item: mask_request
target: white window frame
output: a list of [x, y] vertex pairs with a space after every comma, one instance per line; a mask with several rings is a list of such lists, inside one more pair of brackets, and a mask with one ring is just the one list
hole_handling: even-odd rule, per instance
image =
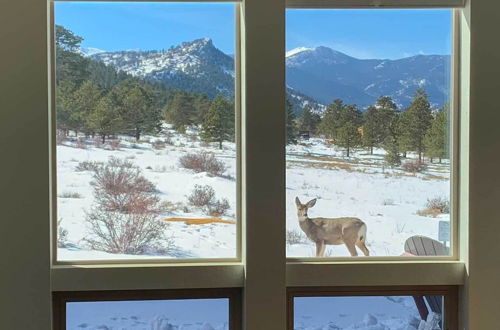
[[[8, 180], [3, 186], [14, 190], [5, 190], [6, 228], [9, 232], [1, 243], [0, 259], [11, 264], [5, 272], [6, 283], [2, 301], [6, 306], [5, 326], [12, 329], [50, 329], [50, 293], [58, 291], [143, 290], [153, 289], [244, 288], [243, 328], [247, 330], [286, 330], [286, 287], [306, 287], [371, 286], [424, 285], [471, 285], [470, 290], [476, 289], [491, 301], [498, 290], [480, 268], [492, 261], [480, 259], [481, 252], [489, 252], [480, 240], [492, 228], [472, 230], [471, 242], [479, 246], [471, 249], [472, 256], [478, 258], [468, 265], [468, 188], [469, 102], [478, 106], [482, 101], [465, 93], [453, 95], [461, 109], [455, 129], [460, 125], [460, 154], [456, 155], [464, 166], [455, 172], [462, 189], [456, 192], [461, 201], [454, 206], [460, 209], [460, 230], [453, 234], [461, 237], [461, 244], [455, 260], [415, 260], [404, 262], [389, 260], [321, 262], [307, 261], [287, 262], [285, 251], [284, 197], [285, 177], [285, 113], [274, 109], [284, 109], [285, 97], [284, 71], [285, 59], [285, 7], [314, 6], [303, 0], [246, 0], [240, 4], [241, 22], [241, 77], [242, 133], [241, 194], [242, 248], [241, 261], [191, 264], [141, 264], [55, 265], [48, 248], [53, 240], [50, 231], [49, 201], [51, 182], [49, 178], [48, 110], [53, 92], [47, 74], [51, 69], [51, 62], [46, 50], [49, 46], [50, 1], [28, 0], [10, 2], [12, 11], [0, 11], [2, 32], [13, 26], [21, 29], [16, 39], [8, 42], [22, 56], [16, 59], [11, 55], [6, 55], [6, 64], [23, 63], [13, 69], [0, 63], [1, 71], [13, 78], [7, 82], [0, 81], [1, 90], [21, 95], [23, 86], [30, 91], [29, 97], [15, 99], [7, 94], [6, 118], [11, 121], [3, 126], [8, 134], [14, 134], [15, 129], [25, 134], [24, 138], [32, 143], [7, 168], [9, 174], [22, 171], [13, 184]], [[430, 5], [430, 0], [383, 0], [379, 2], [355, 0], [322, 1], [314, 0], [317, 8], [373, 8], [381, 6], [395, 8], [454, 7], [463, 1], [437, 0]], [[470, 316], [470, 324], [493, 329], [497, 318], [489, 307], [482, 311], [467, 309], [467, 302], [479, 302], [478, 293], [462, 292], [464, 313]], [[466, 3], [466, 10], [457, 9], [456, 14], [462, 24], [456, 36], [461, 41], [455, 44], [464, 59], [471, 51], [469, 30], [470, 4], [471, 0]], [[464, 92], [469, 90], [468, 61], [463, 61], [457, 74], [468, 79], [454, 79], [454, 85]], [[472, 215], [482, 214], [478, 209], [481, 205], [493, 206], [491, 202], [472, 197]], [[470, 147], [480, 147], [485, 138], [477, 132], [481, 127], [474, 127]], [[491, 18], [483, 23], [475, 16], [477, 23], [476, 38], [490, 26]], [[21, 142], [4, 148], [6, 155], [18, 155]], [[487, 171], [481, 177], [481, 166], [474, 168], [476, 177], [487, 180], [492, 171]], [[31, 81], [15, 80], [16, 74], [31, 76]], [[20, 194], [30, 188], [32, 201], [26, 202], [27, 196]], [[484, 49], [473, 53], [480, 59], [485, 58]], [[473, 185], [471, 194], [480, 193], [480, 187]], [[480, 112], [472, 116], [484, 120], [485, 115]], [[475, 82], [485, 73], [476, 71]], [[25, 13], [24, 21], [20, 22], [19, 13]], [[19, 247], [19, 242], [27, 242], [25, 247]], [[471, 278], [467, 278], [470, 268], [473, 272]], [[276, 143], [263, 144], [270, 139]], [[24, 42], [22, 48], [16, 41]], [[493, 228], [500, 229], [496, 223]]]

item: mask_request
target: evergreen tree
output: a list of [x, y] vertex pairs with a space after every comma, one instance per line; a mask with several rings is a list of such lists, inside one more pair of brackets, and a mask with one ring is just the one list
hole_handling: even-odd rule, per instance
[[397, 108], [395, 104], [390, 97], [384, 96], [378, 99], [375, 105], [369, 107], [365, 115], [365, 123], [363, 126], [363, 145], [369, 149], [371, 154], [373, 154], [373, 147], [380, 147], [387, 139], [389, 132], [389, 126]]
[[313, 113], [310, 106], [306, 105], [303, 110], [299, 121], [299, 130], [302, 131], [307, 131], [313, 133], [315, 133], [321, 120], [321, 117], [317, 114]]
[[56, 85], [56, 116], [57, 128], [63, 132], [66, 137], [70, 130], [77, 126], [72, 121], [72, 110], [74, 109], [73, 102], [73, 94], [76, 89], [76, 85], [70, 81], [64, 80]]
[[204, 141], [211, 142], [219, 142], [219, 147], [221, 150], [223, 141], [233, 141], [234, 139], [235, 127], [234, 104], [223, 98], [222, 94], [218, 94], [211, 104], [205, 117], [202, 127], [202, 132], [201, 136]]
[[448, 131], [448, 115], [449, 107], [450, 106], [446, 105], [436, 113], [433, 118], [429, 129], [426, 135], [425, 134], [424, 142], [426, 150], [426, 154], [430, 157], [432, 163], [432, 158], [438, 158], [440, 163], [442, 159], [448, 157], [447, 143]]
[[320, 123], [318, 127], [319, 132], [326, 136], [326, 137], [331, 139], [336, 140], [338, 131], [341, 123], [340, 118], [342, 112], [344, 107], [343, 101], [339, 99], [335, 99], [327, 108]]
[[193, 98], [193, 106], [195, 110], [195, 117], [194, 122], [196, 125], [200, 125], [204, 122], [206, 115], [208, 112], [211, 102], [209, 98], [205, 95], [203, 94], [199, 94], [201, 95], [195, 95]]
[[297, 133], [296, 116], [293, 110], [292, 105], [288, 99], [286, 101], [286, 144], [296, 144], [297, 142]]
[[432, 114], [430, 105], [427, 95], [423, 89], [418, 89], [414, 94], [412, 102], [407, 110], [402, 115], [400, 123], [401, 123], [400, 130], [401, 137], [400, 142], [400, 147], [405, 151], [414, 151], [418, 153], [419, 157], [419, 161], [422, 161], [422, 155], [425, 149], [424, 138], [430, 126], [432, 118]]
[[123, 121], [125, 130], [133, 135], [137, 141], [140, 139], [141, 134], [150, 133], [158, 133], [161, 129], [161, 110], [157, 107], [153, 106], [153, 96], [149, 90], [144, 87], [141, 83], [134, 81], [128, 80], [121, 83], [113, 90], [115, 99], [119, 106], [119, 111]]
[[80, 84], [87, 78], [88, 74], [87, 68], [88, 62], [83, 56], [77, 53], [80, 48], [80, 45], [83, 40], [83, 38], [76, 35], [72, 32], [60, 25], [56, 25], [55, 33], [56, 55], [56, 83], [58, 83], [62, 80], [69, 80], [75, 82], [76, 84]]
[[69, 120], [72, 129], [77, 133], [80, 131], [85, 132], [86, 136], [94, 133], [87, 125], [87, 118], [91, 112], [95, 109], [98, 101], [101, 97], [103, 92], [99, 86], [89, 81], [84, 81], [80, 87], [70, 96], [70, 103], [69, 107], [70, 111]]
[[348, 105], [343, 107], [341, 112], [340, 119], [338, 124], [337, 137], [335, 141], [335, 144], [346, 149], [346, 153], [347, 157], [350, 157], [350, 151], [354, 148], [360, 146], [362, 141], [361, 138], [360, 127], [362, 123], [362, 115], [361, 110], [357, 109], [355, 105]]
[[164, 111], [165, 117], [166, 122], [171, 123], [174, 129], [179, 132], [184, 133], [186, 129], [189, 125], [193, 124], [193, 119], [196, 114], [196, 109], [194, 108], [192, 100], [189, 95], [185, 92], [180, 90], [175, 92], [172, 100], [167, 106]]
[[117, 105], [114, 102], [113, 98], [108, 95], [105, 95], [99, 100], [94, 108], [90, 113], [87, 118], [87, 125], [90, 129], [101, 137], [102, 143], [105, 143], [106, 136], [116, 134], [123, 128], [123, 122], [120, 116]]

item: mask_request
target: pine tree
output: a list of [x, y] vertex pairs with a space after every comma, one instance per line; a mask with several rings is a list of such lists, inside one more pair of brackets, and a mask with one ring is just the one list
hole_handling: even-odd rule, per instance
[[202, 94], [200, 95], [195, 95], [193, 98], [193, 106], [195, 111], [194, 118], [194, 124], [199, 125], [203, 124], [205, 118], [210, 106], [211, 102], [209, 98], [206, 95]]
[[187, 127], [193, 123], [192, 119], [195, 115], [196, 109], [194, 108], [192, 100], [186, 92], [178, 90], [180, 91], [176, 91], [171, 102], [167, 105], [164, 111], [165, 117], [166, 122], [171, 123], [174, 129], [179, 132], [184, 133]]
[[430, 126], [432, 118], [432, 114], [430, 105], [427, 95], [423, 89], [418, 89], [414, 94], [412, 102], [407, 110], [402, 115], [401, 119], [400, 134], [401, 132], [400, 147], [405, 151], [414, 151], [418, 153], [419, 157], [419, 161], [422, 161], [422, 155], [425, 149], [424, 138]]
[[103, 91], [99, 86], [89, 81], [85, 81], [70, 97], [71, 98], [69, 102], [70, 112], [69, 121], [71, 125], [71, 129], [76, 132], [81, 131], [88, 135], [93, 133], [91, 129], [87, 125], [87, 118], [96, 106], [97, 102], [101, 98]]
[[221, 150], [223, 141], [234, 141], [235, 128], [234, 105], [230, 102], [223, 98], [222, 94], [218, 94], [211, 104], [209, 108], [202, 126], [202, 132], [201, 136], [204, 141], [211, 142], [219, 142], [219, 147]]
[[342, 100], [336, 99], [328, 106], [318, 127], [319, 132], [326, 136], [326, 137], [331, 139], [336, 140], [338, 131], [340, 127], [341, 122], [340, 121], [341, 112], [343, 111], [344, 105]]
[[90, 129], [101, 137], [102, 143], [105, 143], [106, 136], [115, 134], [119, 132], [123, 127], [123, 122], [118, 110], [117, 106], [109, 95], [105, 95], [99, 100], [94, 108], [90, 113], [87, 118], [87, 125]]
[[286, 144], [296, 144], [297, 142], [297, 132], [296, 117], [292, 107], [292, 105], [288, 99], [286, 101]]
[[362, 112], [353, 105], [346, 105], [342, 109], [338, 126], [337, 138], [336, 139], [335, 144], [346, 149], [346, 156], [350, 158], [350, 151], [354, 148], [360, 146], [362, 141], [361, 138], [361, 134], [359, 129], [362, 123]]
[[373, 154], [373, 147], [380, 147], [386, 140], [389, 133], [389, 125], [394, 115], [397, 108], [391, 98], [387, 96], [383, 96], [378, 99], [375, 105], [369, 107], [365, 115], [365, 123], [363, 126], [363, 145], [369, 149], [371, 154]]
[[135, 137], [138, 142], [142, 133], [156, 133], [160, 131], [161, 127], [161, 110], [157, 107], [153, 106], [153, 96], [150, 90], [146, 89], [141, 83], [134, 81], [128, 80], [121, 83], [113, 90], [115, 99], [119, 105], [119, 109], [120, 115], [123, 119], [124, 127], [126, 131], [131, 133]]
[[433, 118], [429, 129], [426, 135], [425, 134], [424, 142], [426, 150], [426, 154], [430, 157], [432, 163], [432, 158], [438, 158], [440, 163], [442, 159], [448, 157], [447, 143], [448, 131], [448, 115], [449, 107], [450, 106], [446, 105], [436, 113]]
[[58, 83], [62, 80], [67, 80], [72, 81], [79, 85], [87, 78], [88, 74], [87, 66], [89, 61], [81, 55], [77, 53], [83, 40], [83, 38], [74, 34], [69, 30], [60, 25], [56, 25], [55, 33], [56, 55], [56, 83]]

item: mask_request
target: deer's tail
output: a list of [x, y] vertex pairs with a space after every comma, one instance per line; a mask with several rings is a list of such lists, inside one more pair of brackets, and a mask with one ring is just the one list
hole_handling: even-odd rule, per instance
[[358, 234], [358, 241], [365, 242], [366, 240], [367, 231], [367, 227], [365, 223], [363, 223], [359, 229]]

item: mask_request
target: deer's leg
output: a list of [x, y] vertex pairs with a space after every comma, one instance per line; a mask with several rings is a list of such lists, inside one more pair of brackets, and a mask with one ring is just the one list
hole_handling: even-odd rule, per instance
[[360, 240], [356, 242], [356, 246], [363, 252], [365, 256], [369, 256], [369, 251], [366, 246], [364, 241], [362, 240]]
[[323, 257], [324, 255], [325, 245], [323, 240], [316, 242], [316, 257]]
[[351, 241], [344, 241], [345, 244], [347, 248], [351, 255], [352, 256], [358, 256], [357, 249], [356, 251], [355, 243]]

